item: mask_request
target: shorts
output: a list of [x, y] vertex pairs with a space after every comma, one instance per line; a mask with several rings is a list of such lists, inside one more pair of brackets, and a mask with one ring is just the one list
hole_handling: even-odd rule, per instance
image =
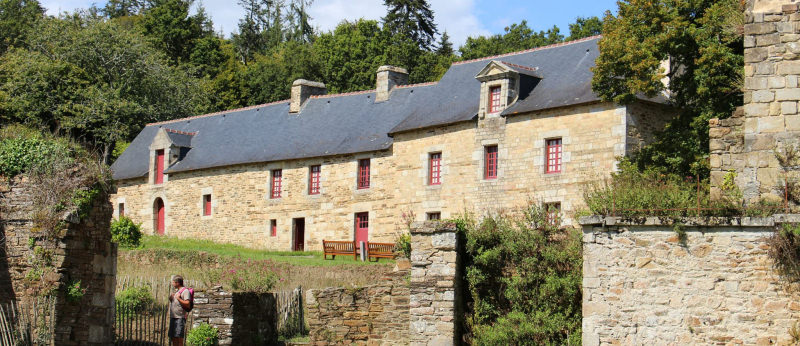
[[173, 338], [183, 338], [185, 335], [185, 329], [186, 319], [182, 318], [170, 318], [170, 321], [168, 333], [168, 337]]

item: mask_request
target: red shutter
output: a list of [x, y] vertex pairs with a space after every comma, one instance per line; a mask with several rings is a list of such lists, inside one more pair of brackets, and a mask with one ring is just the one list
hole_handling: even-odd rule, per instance
[[276, 199], [281, 197], [282, 181], [282, 170], [278, 169], [272, 171], [272, 175], [271, 188], [270, 198]]
[[164, 149], [156, 151], [155, 174], [155, 184], [162, 184], [164, 175]]
[[495, 86], [490, 88], [489, 95], [489, 113], [493, 113], [498, 112], [500, 108], [501, 92], [501, 86]]
[[320, 181], [321, 165], [310, 166], [309, 185], [309, 195], [315, 195], [320, 193]]
[[441, 185], [441, 163], [442, 153], [434, 153], [430, 154], [429, 163], [429, 185]]
[[485, 179], [496, 179], [497, 177], [498, 152], [498, 147], [496, 146], [489, 146], [485, 147]]
[[207, 216], [211, 215], [211, 196], [209, 193], [208, 195], [204, 195], [204, 206], [203, 211], [204, 209], [204, 215]]
[[357, 185], [358, 189], [366, 189], [370, 187], [370, 159], [360, 159], [358, 162], [358, 181]]
[[274, 219], [270, 221], [270, 234], [273, 238], [274, 237], [277, 235], [277, 220], [274, 220]]
[[550, 139], [546, 141], [546, 156], [547, 160], [546, 165], [546, 173], [557, 173], [561, 172], [562, 160], [562, 141], [560, 137], [556, 139]]

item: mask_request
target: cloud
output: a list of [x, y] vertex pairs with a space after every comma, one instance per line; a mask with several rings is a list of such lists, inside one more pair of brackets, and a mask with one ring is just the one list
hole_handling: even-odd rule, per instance
[[431, 0], [431, 7], [434, 12], [435, 20], [441, 33], [447, 31], [455, 47], [462, 45], [468, 37], [472, 36], [489, 35], [490, 33], [480, 21], [476, 13], [475, 0]]

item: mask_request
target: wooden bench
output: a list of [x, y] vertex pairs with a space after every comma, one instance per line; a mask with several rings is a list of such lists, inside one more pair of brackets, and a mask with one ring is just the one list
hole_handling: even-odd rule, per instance
[[357, 260], [358, 256], [357, 249], [356, 245], [354, 241], [329, 241], [323, 240], [324, 259], [328, 260], [327, 256], [331, 256], [331, 260], [335, 259], [335, 255], [353, 256], [354, 260]]
[[379, 243], [367, 242], [367, 254], [368, 260], [372, 261], [373, 258], [377, 262], [381, 258], [395, 258], [396, 254], [395, 249], [396, 244], [392, 243]]

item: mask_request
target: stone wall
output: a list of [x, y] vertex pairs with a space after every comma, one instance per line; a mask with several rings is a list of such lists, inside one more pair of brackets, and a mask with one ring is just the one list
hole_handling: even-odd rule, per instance
[[412, 243], [411, 264], [410, 327], [411, 345], [449, 345], [460, 344], [464, 301], [460, 279], [463, 275], [463, 266], [458, 255], [463, 242], [458, 235], [455, 225], [429, 221], [424, 223], [415, 223], [411, 229]]
[[409, 270], [402, 270], [390, 274], [384, 282], [373, 286], [328, 288], [319, 290], [309, 290], [306, 295], [307, 321], [312, 343], [322, 345], [332, 344], [337, 345], [356, 343], [373, 345], [384, 344], [408, 344], [409, 308]]
[[596, 217], [582, 218], [584, 239], [583, 288], [583, 345], [712, 344], [788, 345], [793, 343], [790, 331], [800, 319], [800, 293], [789, 290], [772, 269], [766, 240], [772, 233], [777, 221], [800, 221], [797, 217], [776, 216], [768, 218], [701, 219], [683, 220], [687, 239], [683, 243], [670, 222], [655, 217], [636, 220]]
[[746, 15], [746, 23], [744, 27], [744, 54], [745, 70], [743, 110], [729, 119], [711, 121], [710, 137], [712, 194], [719, 194], [719, 188], [727, 171], [734, 171], [738, 174], [736, 182], [742, 192], [746, 203], [752, 203], [760, 199], [782, 199], [783, 171], [773, 151], [783, 151], [788, 147], [795, 146], [800, 135], [800, 113], [797, 108], [800, 97], [800, 87], [797, 82], [800, 71], [800, 15], [797, 4], [789, 1], [765, 1], [758, 0], [754, 11], [752, 1]]
[[[64, 236], [55, 240], [52, 265], [56, 270], [56, 275], [46, 275], [41, 279], [61, 285], [56, 294], [55, 345], [107, 345], [113, 341], [114, 295], [116, 279], [116, 245], [111, 243], [109, 228], [112, 209], [105, 194], [95, 199], [87, 217], [80, 220], [75, 212], [64, 216], [67, 228]], [[25, 177], [18, 177], [8, 181], [0, 176], [0, 255], [0, 304], [14, 300], [24, 302], [36, 294], [25, 284], [26, 276], [32, 268], [30, 262], [34, 255], [35, 247], [44, 244], [41, 234], [37, 232], [32, 217], [34, 210], [31, 184]], [[78, 280], [86, 290], [79, 302], [66, 302], [64, 286]], [[31, 239], [36, 243], [31, 247]]]
[[219, 329], [219, 345], [262, 345], [275, 344], [278, 338], [277, 327], [277, 311], [275, 294], [269, 293], [237, 292], [233, 293], [224, 291], [221, 286], [216, 286], [206, 290], [195, 292], [195, 304], [192, 315], [195, 327], [202, 323], [207, 323]]

